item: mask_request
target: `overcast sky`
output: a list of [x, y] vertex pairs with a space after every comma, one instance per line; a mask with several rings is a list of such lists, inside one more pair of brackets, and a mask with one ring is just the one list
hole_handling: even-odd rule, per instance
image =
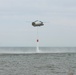
[[44, 26], [40, 27], [39, 28], [39, 32], [40, 46], [44, 46], [57, 47], [76, 47], [76, 0], [0, 0], [0, 46], [25, 46], [23, 47], [32, 46], [36, 46], [37, 30], [37, 28], [32, 26], [31, 23], [32, 22], [36, 20], [39, 20], [44, 22]]

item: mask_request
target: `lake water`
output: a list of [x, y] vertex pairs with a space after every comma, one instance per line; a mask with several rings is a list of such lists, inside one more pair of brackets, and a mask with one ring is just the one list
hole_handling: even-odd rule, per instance
[[[3, 53], [0, 54], [0, 75], [68, 75], [69, 72], [69, 70], [75, 75], [76, 74], [76, 53], [74, 51], [76, 48], [59, 48], [59, 49], [58, 48], [46, 48], [44, 49], [44, 48], [41, 48], [42, 51], [45, 51], [46, 53], [30, 53], [29, 55], [28, 53], [21, 54], [19, 53], [19, 54], [14, 54], [14, 53], [12, 53], [13, 52], [15, 51], [15, 53], [17, 52], [20, 52], [21, 51], [21, 52], [27, 52], [33, 50], [33, 52], [34, 52], [34, 48], [27, 48], [28, 50], [25, 49], [25, 48], [0, 48], [0, 51], [2, 51], [3, 50], [3, 52], [8, 52], [8, 53], [5, 53], [3, 54]], [[59, 51], [61, 51], [65, 50], [66, 51], [66, 50], [71, 52], [65, 52], [64, 53]], [[53, 51], [57, 50], [57, 53], [54, 52], [53, 54]], [[50, 49], [51, 51], [49, 52], [49, 49]], [[53, 49], [52, 51], [51, 49]], [[11, 54], [9, 52], [11, 52]], [[47, 53], [48, 51], [49, 53]], [[60, 52], [59, 54], [58, 52]], [[47, 49], [48, 49], [48, 50]], [[67, 49], [68, 49], [68, 50]], [[26, 50], [26, 51], [25, 51]], [[47, 50], [47, 51], [46, 51]], [[72, 50], [72, 51], [71, 51]], [[51, 52], [52, 52], [52, 53]]]
[[[0, 47], [0, 53], [36, 53], [36, 47]], [[76, 52], [76, 47], [41, 47], [39, 48], [41, 53], [65, 53], [69, 52], [74, 53]]]

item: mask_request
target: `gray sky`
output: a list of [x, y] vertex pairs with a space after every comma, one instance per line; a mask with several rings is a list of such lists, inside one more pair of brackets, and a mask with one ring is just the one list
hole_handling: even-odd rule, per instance
[[44, 46], [57, 47], [76, 47], [76, 0], [0, 0], [0, 46], [26, 46], [24, 47], [29, 46], [36, 46], [36, 39], [37, 35], [36, 31], [37, 32], [36, 28], [31, 25], [31, 22], [37, 20], [43, 21], [45, 25], [43, 27], [39, 27], [39, 32], [40, 46]]

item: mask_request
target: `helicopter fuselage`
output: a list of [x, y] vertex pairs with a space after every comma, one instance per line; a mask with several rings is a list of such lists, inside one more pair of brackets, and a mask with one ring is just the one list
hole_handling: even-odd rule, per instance
[[43, 26], [44, 25], [43, 22], [36, 20], [38, 21], [32, 22], [32, 24], [34, 27], [39, 26]]

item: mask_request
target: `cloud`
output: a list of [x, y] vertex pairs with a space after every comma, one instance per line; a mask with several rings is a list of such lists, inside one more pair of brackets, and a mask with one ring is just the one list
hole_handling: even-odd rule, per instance
[[[19, 45], [23, 44], [22, 45], [26, 44], [26, 46], [28, 42], [28, 45], [35, 45], [35, 43], [32, 43], [33, 41], [36, 37], [36, 29], [33, 27], [32, 27], [31, 23], [36, 20], [40, 20], [44, 22], [44, 27], [41, 27], [39, 31], [40, 31], [40, 36], [41, 34], [40, 40], [41, 38], [43, 42], [42, 45], [47, 45], [51, 46], [52, 44], [53, 42], [53, 46], [57, 45], [59, 46], [60, 45], [61, 47], [61, 42], [63, 42], [65, 46], [66, 45], [66, 41], [70, 41], [71, 39], [71, 42], [73, 37], [69, 37], [71, 32], [72, 32], [74, 33], [70, 35], [73, 36], [74, 36], [74, 40], [72, 41], [76, 40], [74, 35], [76, 31], [76, 29], [74, 27], [76, 26], [76, 0], [0, 0], [0, 35], [2, 40], [3, 38], [2, 42], [0, 39], [0, 42], [6, 43], [7, 46], [7, 44], [10, 45], [14, 45], [13, 41], [17, 41], [14, 43], [16, 43], [15, 45]], [[60, 39], [61, 40], [58, 45], [58, 41]], [[70, 28], [72, 27], [73, 29], [68, 29], [70, 26]], [[64, 33], [64, 29], [66, 29], [65, 34]], [[60, 36], [63, 34], [64, 34], [64, 36]], [[6, 39], [4, 42], [3, 40], [6, 38]], [[65, 38], [68, 37], [69, 39]], [[21, 42], [21, 40], [22, 40], [24, 41]], [[15, 39], [19, 38], [18, 39], [18, 40]], [[66, 33], [67, 30], [67, 35]], [[44, 36], [45, 38], [42, 37]], [[31, 42], [28, 41], [30, 40]], [[72, 30], [74, 29], [74, 31]], [[13, 38], [14, 36], [14, 40]], [[57, 40], [56, 38], [57, 36]], [[8, 40], [10, 39], [10, 41]], [[4, 45], [3, 43], [2, 45]], [[28, 21], [30, 22], [27, 22]], [[20, 40], [20, 43], [19, 41]], [[9, 44], [8, 42], [9, 41]], [[26, 40], [26, 43], [25, 42]], [[52, 43], [51, 42], [52, 40]], [[68, 45], [68, 42], [67, 43]]]
[[0, 10], [21, 10], [19, 11], [23, 10], [27, 11], [28, 10], [32, 10], [30, 9], [34, 10], [32, 9], [37, 10], [41, 9], [39, 10], [44, 9], [45, 9], [44, 6], [46, 6], [45, 2], [42, 0], [43, 1], [39, 0], [35, 0], [37, 1], [33, 0], [29, 1], [31, 0], [1, 0], [0, 3]]

